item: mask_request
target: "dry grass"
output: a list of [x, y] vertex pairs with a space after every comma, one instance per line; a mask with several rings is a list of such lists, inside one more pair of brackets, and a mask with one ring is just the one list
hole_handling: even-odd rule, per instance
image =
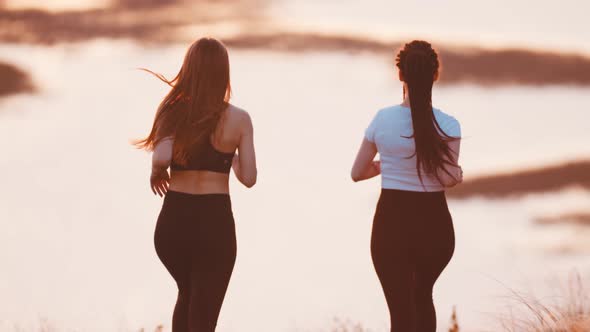
[[459, 332], [460, 330], [458, 322], [458, 319], [456, 311], [456, 307], [453, 307], [453, 310], [451, 318], [451, 325], [448, 330], [448, 332]]
[[548, 299], [541, 299], [511, 290], [513, 299], [517, 302], [517, 306], [513, 309], [509, 315], [501, 318], [501, 321], [504, 331], [509, 332], [590, 332], [590, 296], [585, 288], [579, 273], [573, 273], [568, 280], [567, 285], [561, 296], [555, 297]]
[[[570, 276], [560, 296], [556, 297], [541, 299], [510, 289], [511, 294], [509, 298], [511, 307], [510, 314], [499, 317], [501, 328], [492, 330], [487, 327], [482, 327], [481, 331], [526, 332], [590, 332], [590, 294], [585, 288], [580, 274], [576, 272]], [[369, 332], [370, 330], [363, 328], [361, 324], [345, 321], [336, 320], [331, 332]], [[463, 331], [460, 327], [456, 307], [453, 311], [450, 322], [447, 332], [459, 332]]]
[[331, 332], [369, 332], [371, 331], [365, 328], [361, 324], [357, 322], [353, 322], [349, 320], [345, 320], [335, 319], [334, 321], [334, 325], [330, 331]]
[[[158, 325], [154, 331], [155, 332], [163, 332], [164, 329], [163, 325]], [[143, 328], [142, 328], [138, 331], [141, 332], [147, 332], [147, 330]]]
[[[547, 299], [541, 299], [510, 289], [510, 313], [499, 318], [501, 328], [492, 330], [487, 327], [482, 327], [481, 331], [528, 332], [590, 332], [590, 294], [585, 288], [579, 273], [573, 273], [568, 280], [561, 296]], [[368, 332], [375, 331], [363, 327], [360, 323], [349, 320], [335, 319], [329, 332]], [[465, 332], [460, 328], [458, 316], [454, 307], [450, 322], [447, 332]], [[54, 327], [49, 320], [42, 318], [39, 323], [37, 332], [56, 332], [61, 330]], [[160, 332], [164, 331], [164, 326], [158, 325], [153, 332]], [[22, 332], [30, 330], [15, 326], [14, 331]], [[142, 329], [137, 332], [149, 332], [153, 329]]]

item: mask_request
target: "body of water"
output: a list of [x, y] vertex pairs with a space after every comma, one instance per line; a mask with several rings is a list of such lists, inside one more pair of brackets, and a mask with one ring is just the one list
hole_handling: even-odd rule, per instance
[[[146, 67], [172, 77], [180, 66], [186, 45], [144, 48], [132, 42], [97, 41], [50, 47], [0, 45], [1, 57], [32, 73], [40, 93], [6, 98], [0, 101], [0, 167], [4, 175], [0, 192], [0, 280], [0, 328], [10, 332], [14, 326], [33, 327], [44, 317], [59, 331], [135, 331], [144, 326], [149, 331], [162, 323], [168, 331], [177, 288], [157, 258], [153, 245], [153, 231], [162, 200], [149, 191], [150, 155], [134, 149], [128, 142], [148, 133], [157, 105], [168, 89], [165, 85], [135, 67]], [[360, 323], [372, 331], [385, 331], [388, 325], [387, 307], [370, 259], [369, 245], [372, 217], [379, 190], [379, 179], [353, 184], [348, 175], [365, 127], [378, 109], [401, 101], [401, 86], [390, 60], [379, 56], [326, 53], [289, 54], [231, 50], [233, 103], [250, 111], [254, 122], [260, 181], [252, 190], [243, 189], [232, 177], [232, 197], [238, 237], [238, 258], [219, 322], [219, 331], [328, 331], [335, 317]], [[575, 268], [587, 279], [590, 275], [588, 238], [590, 229], [571, 226], [537, 226], [534, 218], [586, 209], [590, 202], [589, 192], [573, 187], [560, 192], [530, 195], [517, 199], [485, 199], [449, 200], [458, 239], [455, 256], [434, 288], [440, 329], [446, 329], [453, 305], [457, 307], [461, 326], [467, 331], [494, 331], [510, 288], [542, 295], [553, 295], [559, 282]], [[515, 169], [541, 166], [590, 156], [589, 88], [454, 85], [434, 90], [434, 105], [460, 120], [463, 131], [461, 162], [466, 178]]]

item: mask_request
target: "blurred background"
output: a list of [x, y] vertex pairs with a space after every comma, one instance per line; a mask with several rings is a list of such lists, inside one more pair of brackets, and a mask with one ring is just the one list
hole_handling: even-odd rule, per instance
[[233, 103], [249, 111], [254, 121], [260, 180], [253, 190], [244, 190], [232, 178], [232, 196], [238, 236], [238, 258], [219, 322], [219, 331], [352, 331], [387, 331], [388, 311], [370, 259], [369, 244], [372, 217], [379, 191], [379, 179], [353, 185], [348, 174], [366, 125], [378, 109], [401, 102], [402, 88], [392, 61], [400, 43], [414, 39], [428, 39], [440, 53], [444, 66], [433, 95], [434, 105], [460, 120], [463, 133], [461, 162], [467, 182], [449, 192], [449, 203], [455, 224], [457, 240], [455, 256], [436, 284], [435, 293], [440, 331], [446, 331], [454, 306], [462, 331], [502, 331], [502, 318], [514, 312], [513, 291], [558, 303], [574, 277], [590, 284], [590, 44], [589, 2], [579, 0], [519, 1], [420, 0], [407, 2], [334, 0], [0, 0], [0, 169], [3, 173], [0, 209], [0, 331], [152, 331], [159, 328], [170, 332], [170, 319], [176, 296], [175, 284], [157, 258], [153, 245], [153, 231], [162, 200], [149, 191], [150, 154], [133, 148], [128, 142], [148, 134], [157, 105], [168, 90], [163, 83], [136, 68], [145, 67], [173, 78], [191, 41], [207, 35], [222, 39], [229, 46], [232, 71]]

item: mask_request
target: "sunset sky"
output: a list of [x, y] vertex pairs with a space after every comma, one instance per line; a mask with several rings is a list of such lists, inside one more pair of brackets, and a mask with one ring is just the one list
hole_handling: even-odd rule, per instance
[[98, 0], [54, 0], [50, 1], [36, 0], [6, 0], [4, 5], [8, 8], [13, 9], [36, 8], [40, 8], [55, 11], [61, 10], [84, 9], [94, 8], [101, 7], [108, 5], [110, 1]]
[[587, 37], [590, 30], [590, 25], [586, 15], [590, 10], [590, 2], [578, 0], [550, 1], [546, 0], [537, 1], [523, 0], [514, 1], [506, 0], [482, 1], [458, 0], [425, 0], [394, 2], [386, 0], [357, 1], [351, 0], [342, 0], [338, 1], [325, 0], [321, 1], [278, 1], [273, 3], [275, 8], [283, 8], [279, 11], [287, 14], [280, 18], [288, 24], [300, 27], [310, 26], [315, 29], [328, 30], [340, 29], [354, 33], [370, 34], [374, 37], [415, 37], [430, 38], [446, 42], [492, 46], [512, 46], [542, 48], [554, 47], [569, 51], [581, 51], [590, 54], [590, 41]]
[[[454, 0], [445, 1], [425, 0], [398, 2], [383, 0], [356, 1], [351, 0], [275, 0], [260, 8], [278, 29], [359, 35], [374, 38], [392, 39], [420, 37], [439, 42], [462, 45], [475, 45], [487, 47], [520, 47], [540, 49], [553, 49], [559, 52], [581, 52], [590, 55], [590, 41], [587, 37], [590, 30], [590, 24], [585, 14], [590, 12], [590, 3], [582, 0], [542, 1], [521, 0], [517, 1], [504, 0], [486, 1]], [[5, 0], [5, 6], [10, 9], [25, 8], [41, 8], [53, 11], [103, 7], [109, 7], [116, 0], [55, 0], [51, 1], [35, 0]], [[229, 0], [228, 3], [235, 2], [244, 3], [248, 0]], [[266, 2], [256, 0], [256, 6]]]

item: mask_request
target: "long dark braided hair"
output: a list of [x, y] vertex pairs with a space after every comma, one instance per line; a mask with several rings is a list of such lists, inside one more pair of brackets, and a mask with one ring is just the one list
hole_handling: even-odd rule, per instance
[[441, 177], [441, 171], [454, 178], [452, 174], [446, 169], [445, 165], [457, 166], [453, 162], [453, 157], [448, 142], [458, 139], [447, 135], [440, 127], [434, 116], [432, 106], [432, 89], [434, 81], [438, 80], [440, 64], [437, 53], [427, 41], [415, 40], [405, 44], [396, 56], [396, 64], [400, 71], [400, 77], [407, 85], [409, 91], [404, 91], [404, 97], [407, 92], [409, 96], [413, 128], [413, 134], [407, 138], [413, 138], [415, 142], [415, 153], [407, 158], [416, 157], [416, 166], [420, 180], [423, 185], [422, 170], [428, 175], [433, 176], [442, 184]]

